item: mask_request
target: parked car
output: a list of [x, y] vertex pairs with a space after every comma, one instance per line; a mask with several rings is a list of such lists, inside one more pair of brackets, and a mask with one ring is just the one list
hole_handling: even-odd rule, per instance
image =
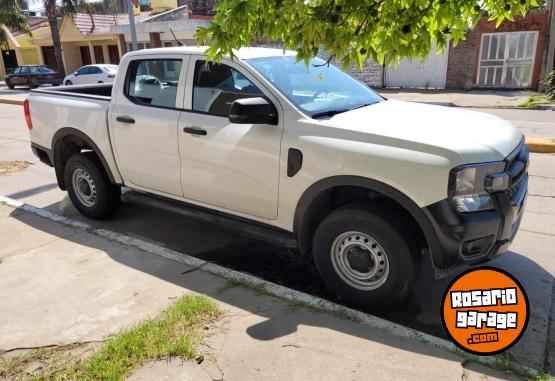
[[6, 75], [5, 82], [9, 89], [13, 89], [16, 86], [26, 86], [30, 88], [35, 88], [43, 84], [50, 84], [57, 86], [61, 84], [63, 80], [63, 75], [46, 65], [20, 65], [11, 74]]
[[112, 83], [117, 75], [118, 65], [100, 64], [96, 64], [94, 65], [90, 65], [84, 66], [77, 70], [73, 73], [65, 77], [64, 82], [65, 85], [77, 85], [101, 83]]
[[44, 162], [54, 167], [60, 189], [66, 190], [75, 207], [88, 218], [103, 219], [113, 214], [120, 204], [120, 187], [125, 186], [154, 196], [158, 203], [170, 203], [173, 210], [196, 208], [189, 216], [207, 216], [233, 230], [297, 249], [300, 256], [311, 253], [318, 272], [329, 287], [347, 303], [365, 307], [392, 306], [407, 299], [415, 283], [421, 265], [431, 263], [437, 277], [446, 276], [459, 266], [481, 263], [506, 252], [519, 229], [527, 194], [529, 154], [521, 132], [509, 123], [494, 116], [471, 111], [385, 99], [344, 72], [316, 57], [307, 64], [295, 60], [295, 53], [274, 49], [252, 48], [238, 50], [236, 60], [223, 59], [219, 64], [207, 63], [205, 48], [181, 47], [131, 52], [124, 56], [114, 84], [65, 87], [57, 91], [44, 89], [32, 90], [24, 106], [33, 152]]

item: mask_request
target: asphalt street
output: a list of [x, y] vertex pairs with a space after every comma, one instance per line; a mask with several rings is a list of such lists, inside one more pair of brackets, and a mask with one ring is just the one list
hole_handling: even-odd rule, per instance
[[519, 128], [525, 135], [532, 137], [555, 138], [555, 111], [545, 110], [531, 110], [509, 109], [471, 109], [470, 110], [492, 114], [509, 121]]
[[[295, 250], [286, 250], [232, 233], [224, 228], [153, 207], [148, 198], [134, 193], [124, 197], [122, 208], [108, 221], [89, 221], [77, 213], [68, 200], [65, 193], [58, 189], [53, 169], [42, 164], [32, 155], [21, 107], [0, 104], [0, 160], [24, 160], [34, 163], [24, 170], [8, 176], [0, 176], [0, 194], [80, 220], [206, 259], [297, 289], [335, 300], [322, 283], [312, 266], [310, 259], [301, 258]], [[553, 305], [555, 265], [554, 251], [555, 245], [555, 154], [532, 154], [529, 196], [526, 213], [519, 233], [509, 253], [490, 263], [504, 269], [517, 277], [526, 289], [531, 305], [531, 318], [526, 333], [518, 344], [511, 349], [511, 354], [517, 359], [533, 367], [555, 370], [555, 322], [555, 309]], [[438, 336], [444, 335], [439, 316], [439, 305], [443, 291], [450, 279], [435, 280], [425, 263], [420, 283], [411, 302], [406, 306], [393, 311], [371, 311], [377, 315]], [[510, 120], [527, 135], [555, 137], [555, 113], [546, 111], [508, 110], [482, 110]]]

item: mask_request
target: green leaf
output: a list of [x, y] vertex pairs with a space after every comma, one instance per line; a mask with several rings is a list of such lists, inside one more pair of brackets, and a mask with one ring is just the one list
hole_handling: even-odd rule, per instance
[[[254, 44], [260, 38], [283, 44], [284, 48], [297, 51], [297, 58], [306, 62], [317, 54], [317, 47], [336, 57], [341, 64], [362, 66], [367, 56], [380, 63], [398, 62], [403, 57], [424, 57], [430, 53], [435, 40], [440, 51], [447, 42], [458, 43], [471, 28], [475, 26], [484, 11], [498, 26], [505, 20], [512, 20], [514, 15], [525, 13], [536, 4], [536, 0], [530, 0], [523, 4], [518, 0], [479, 0], [480, 9], [476, 10], [476, 0], [258, 0], [221, 0], [216, 7], [216, 16], [208, 27], [199, 29], [196, 35], [198, 42], [211, 45], [207, 50], [210, 59], [220, 60], [225, 55], [233, 57], [233, 49]], [[366, 54], [360, 54], [361, 47], [365, 49]]]

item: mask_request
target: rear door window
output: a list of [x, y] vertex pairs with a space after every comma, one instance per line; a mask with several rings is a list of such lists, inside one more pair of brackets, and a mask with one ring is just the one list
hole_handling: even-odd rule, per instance
[[125, 94], [132, 102], [143, 105], [176, 108], [177, 91], [182, 61], [179, 59], [149, 59], [147, 60], [136, 60], [131, 62], [127, 74], [125, 90]]

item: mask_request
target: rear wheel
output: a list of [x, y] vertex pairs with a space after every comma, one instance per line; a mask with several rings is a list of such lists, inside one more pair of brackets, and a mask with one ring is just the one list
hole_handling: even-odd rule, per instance
[[313, 247], [314, 262], [319, 273], [330, 289], [351, 305], [369, 308], [392, 307], [407, 300], [413, 285], [418, 264], [417, 248], [412, 241], [410, 232], [405, 232], [404, 226], [380, 210], [364, 205], [353, 204], [334, 211], [323, 220], [318, 227], [314, 236]]
[[66, 164], [64, 176], [66, 187], [70, 198], [75, 207], [84, 215], [93, 219], [103, 219], [108, 217], [116, 211], [121, 202], [121, 191], [119, 186], [111, 184], [109, 179], [101, 163], [95, 155], [90, 153], [72, 155]]

